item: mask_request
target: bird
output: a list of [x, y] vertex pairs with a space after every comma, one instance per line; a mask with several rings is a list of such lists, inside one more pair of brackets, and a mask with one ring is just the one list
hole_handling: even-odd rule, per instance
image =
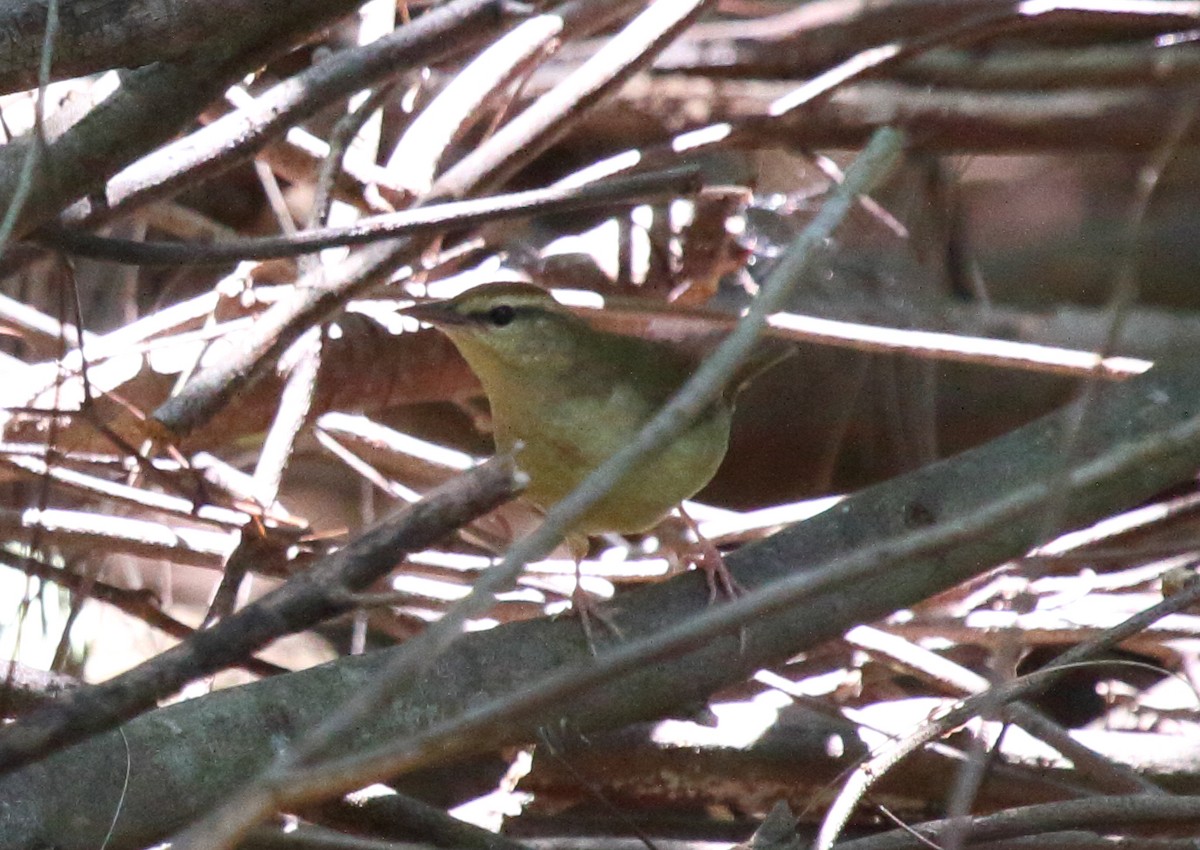
[[[530, 478], [523, 497], [543, 511], [570, 493], [596, 468], [627, 444], [688, 379], [698, 365], [698, 358], [677, 343], [600, 330], [556, 300], [550, 292], [529, 282], [505, 282], [479, 285], [449, 299], [417, 303], [399, 312], [431, 325], [446, 335], [478, 378], [489, 403], [496, 449], [504, 453], [519, 448], [517, 462]], [[649, 531], [712, 480], [728, 448], [734, 397], [749, 378], [780, 358], [782, 352], [773, 346], [764, 351], [670, 443], [636, 467], [572, 524], [566, 538], [576, 562], [576, 587], [571, 599], [592, 644], [587, 616], [596, 612], [579, 585], [581, 559], [587, 551], [587, 537], [604, 533], [635, 534]], [[705, 571], [712, 601], [719, 587], [732, 596], [738, 589], [712, 544], [710, 551], [695, 560]]]

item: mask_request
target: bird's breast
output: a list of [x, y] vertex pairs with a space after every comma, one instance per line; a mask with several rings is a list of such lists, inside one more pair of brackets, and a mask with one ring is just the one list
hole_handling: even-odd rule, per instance
[[[545, 510], [576, 488], [595, 468], [632, 441], [654, 412], [619, 391], [594, 402], [569, 403], [543, 410], [543, 416], [531, 420], [526, 411], [493, 410], [497, 447], [508, 450], [519, 440], [524, 446], [516, 460], [531, 478], [525, 497]], [[731, 411], [725, 405], [716, 405], [666, 446], [641, 461], [611, 492], [590, 509], [572, 530], [586, 534], [606, 532], [637, 533], [653, 527], [674, 507], [700, 490], [714, 476], [727, 447]]]

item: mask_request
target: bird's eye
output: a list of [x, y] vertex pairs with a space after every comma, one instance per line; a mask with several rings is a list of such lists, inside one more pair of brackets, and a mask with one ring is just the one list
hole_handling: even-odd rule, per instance
[[516, 311], [513, 306], [506, 304], [503, 304], [492, 307], [487, 313], [487, 317], [491, 324], [497, 327], [502, 327], [506, 326], [512, 322], [516, 315]]

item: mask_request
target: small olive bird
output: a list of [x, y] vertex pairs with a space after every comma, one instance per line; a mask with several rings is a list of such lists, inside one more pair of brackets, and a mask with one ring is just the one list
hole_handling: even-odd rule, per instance
[[[507, 451], [523, 443], [516, 460], [531, 480], [523, 496], [543, 510], [566, 496], [592, 471], [629, 442], [696, 369], [697, 359], [675, 344], [598, 330], [554, 299], [549, 292], [528, 283], [498, 283], [475, 287], [451, 299], [418, 304], [400, 312], [432, 325], [447, 335], [479, 379], [489, 402], [497, 451]], [[576, 559], [576, 587], [572, 601], [585, 620], [591, 605], [579, 587], [579, 562], [587, 549], [587, 536], [606, 532], [645, 533], [712, 479], [728, 446], [734, 395], [748, 379], [779, 359], [782, 351], [768, 346], [730, 387], [668, 445], [634, 469], [573, 525], [566, 539]], [[737, 587], [710, 543], [711, 556], [698, 558], [714, 598], [718, 588], [731, 595]]]

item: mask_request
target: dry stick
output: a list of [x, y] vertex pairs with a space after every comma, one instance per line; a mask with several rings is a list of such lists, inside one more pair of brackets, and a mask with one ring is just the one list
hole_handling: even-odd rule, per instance
[[[1002, 359], [1011, 355], [1002, 344], [1011, 340], [1019, 346], [1010, 353], [1014, 359], [1030, 359], [1030, 368], [1079, 376], [1097, 367], [1090, 350], [1098, 346], [1108, 325], [1098, 309], [1065, 306], [1048, 315], [1002, 305], [986, 305], [938, 296], [907, 299], [846, 291], [832, 297], [806, 292], [795, 306], [810, 318], [834, 320], [830, 338], [852, 340], [861, 335], [865, 348], [877, 341], [896, 351], [904, 352], [907, 338], [902, 331], [891, 346], [891, 329], [900, 325], [928, 335], [927, 341], [920, 336], [912, 337], [914, 357], [923, 349], [938, 358], [943, 345], [949, 349], [948, 357], [975, 358], [976, 362], [988, 363], [989, 342], [995, 339], [997, 355]], [[1142, 372], [1155, 357], [1171, 350], [1197, 344], [1200, 339], [1200, 315], [1194, 311], [1170, 311], [1135, 305], [1126, 321], [1127, 328], [1120, 345], [1127, 357], [1115, 358], [1102, 366], [1104, 374], [1117, 378]], [[818, 325], [812, 327], [817, 341], [821, 339]], [[1049, 357], [1040, 352], [1046, 346]]]
[[88, 496], [105, 498], [146, 510], [158, 511], [172, 516], [183, 517], [228, 528], [242, 528], [254, 518], [248, 512], [207, 504], [197, 506], [191, 499], [147, 490], [61, 467], [52, 466], [43, 459], [25, 456], [0, 457], [0, 467], [6, 466], [42, 478], [52, 480], [59, 486]]
[[140, 346], [151, 344], [157, 337], [177, 335], [187, 329], [195, 330], [201, 328], [205, 319], [216, 310], [221, 300], [219, 287], [162, 309], [127, 324], [120, 328], [103, 335], [98, 335], [85, 342], [84, 356], [94, 363], [101, 358], [117, 356], [131, 349], [141, 352]]
[[514, 81], [525, 78], [533, 66], [546, 58], [557, 44], [566, 24], [562, 15], [542, 14], [524, 22], [490, 45], [457, 74], [423, 111], [415, 117], [397, 142], [387, 162], [388, 172], [396, 175], [396, 187], [415, 197], [426, 196], [433, 186], [440, 162], [452, 145], [473, 123], [486, 117], [485, 105], [499, 97]]
[[284, 473], [298, 434], [311, 414], [315, 387], [322, 356], [323, 336], [320, 328], [312, 328], [294, 347], [289, 358], [293, 360], [274, 420], [267, 434], [254, 471], [253, 480], [255, 496], [265, 507], [276, 502]]
[[[999, 685], [986, 692], [967, 699], [907, 737], [889, 745], [858, 768], [847, 782], [826, 814], [815, 845], [818, 850], [831, 848], [858, 801], [872, 782], [917, 748], [951, 731], [979, 714], [994, 711], [1015, 699], [1033, 696], [1052, 684], [1072, 667], [1116, 646], [1165, 616], [1200, 602], [1200, 581], [1194, 581], [1184, 590], [1137, 614], [1089, 641], [1079, 644], [1056, 658], [1051, 667]], [[1056, 477], [1050, 496], [1057, 499], [1062, 491]], [[1076, 468], [1068, 478], [1077, 478]]]
[[[116, 483], [109, 477], [101, 477], [66, 468], [67, 464], [98, 468], [105, 473], [130, 473], [132, 450], [124, 445], [122, 455], [54, 450], [50, 459], [57, 465], [47, 468], [43, 443], [0, 443], [0, 468], [11, 457], [10, 466], [40, 478], [55, 475], [59, 484], [84, 495], [120, 501], [145, 509], [205, 521], [239, 530], [251, 519], [288, 526], [293, 518], [277, 505], [257, 506], [250, 477], [202, 451], [186, 461], [138, 457], [135, 465], [172, 489], [178, 489], [177, 474], [184, 470], [200, 477], [204, 496], [211, 502], [214, 487], [225, 503], [244, 503], [255, 506], [245, 512], [209, 504], [197, 505], [196, 500]], [[67, 539], [85, 543], [88, 537], [112, 542], [120, 550], [136, 554], [139, 546], [149, 547], [147, 556], [171, 559], [169, 552], [196, 559], [184, 562], [210, 567], [228, 553], [228, 535], [189, 527], [169, 527], [159, 523], [125, 517], [101, 516], [80, 511], [27, 509], [22, 511], [0, 508], [0, 528], [11, 530], [40, 526]], [[50, 410], [36, 412], [39, 420], [54, 415]]]
[[102, 237], [74, 230], [45, 228], [34, 237], [39, 243], [88, 258], [143, 265], [224, 263], [245, 259], [266, 259], [297, 256], [333, 247], [361, 245], [401, 236], [429, 235], [509, 218], [562, 213], [602, 206], [659, 200], [668, 194], [692, 192], [699, 186], [699, 168], [679, 167], [574, 189], [551, 188], [531, 190], [471, 200], [444, 203], [366, 218], [350, 226], [309, 229], [292, 235], [228, 240], [212, 243], [140, 241]]
[[297, 229], [277, 177], [266, 162], [256, 159], [252, 164], [265, 199], [267, 203], [267, 207], [271, 212], [279, 229], [285, 237], [294, 235]]
[[[310, 185], [320, 180], [323, 166], [333, 152], [329, 142], [298, 126], [291, 126], [285, 135], [261, 148], [254, 156], [266, 163], [278, 174], [293, 184]], [[366, 214], [393, 212], [402, 205], [389, 201], [392, 178], [381, 166], [352, 150], [341, 162], [331, 190], [336, 198]], [[214, 235], [232, 235], [235, 231], [213, 227], [202, 229], [210, 238]], [[380, 87], [391, 89], [399, 83], [383, 82]], [[149, 205], [150, 211], [155, 211], [159, 203]], [[186, 231], [175, 235], [186, 235]]]
[[[1164, 828], [1179, 828], [1181, 824], [1200, 823], [1200, 796], [1159, 797], [1139, 796], [1116, 796], [1063, 801], [1014, 808], [1000, 813], [969, 819], [973, 846], [981, 842], [1061, 830], [1084, 829], [1093, 832], [1108, 827], [1131, 826], [1156, 826]], [[928, 850], [930, 843], [951, 821], [943, 820], [918, 825], [882, 835], [838, 843], [832, 847], [838, 850]], [[1125, 846], [1107, 842], [1107, 846]], [[1061, 846], [1041, 844], [1029, 846]]]
[[642, 430], [633, 441], [590, 474], [577, 489], [547, 511], [542, 526], [513, 545], [503, 559], [479, 578], [469, 594], [422, 634], [400, 647], [381, 675], [376, 686], [347, 703], [254, 782], [238, 792], [236, 799], [196, 822], [172, 844], [178, 850], [212, 850], [230, 845], [240, 834], [280, 805], [348, 791], [365, 784], [365, 776], [385, 777], [378, 769], [421, 739], [419, 735], [374, 752], [323, 762], [315, 761], [333, 743], [379, 710], [393, 697], [396, 688], [430, 666], [460, 632], [466, 620], [490, 608], [496, 594], [512, 586], [525, 564], [550, 552], [577, 518], [608, 493], [640, 460], [668, 443], [711, 403], [752, 350], [766, 317], [784, 302], [816, 252], [843, 219], [859, 194], [869, 192], [889, 174], [900, 158], [904, 134], [884, 128], [857, 158], [846, 179], [786, 253], [735, 330]]
[[107, 554], [126, 554], [212, 569], [220, 566], [232, 547], [231, 533], [117, 516], [54, 508], [44, 510], [0, 508], [0, 531], [7, 535], [19, 534], [38, 527], [46, 544], [71, 550], [75, 548], [103, 551]]
[[1071, 761], [1076, 771], [1106, 793], [1123, 794], [1137, 793], [1155, 795], [1166, 793], [1161, 788], [1131, 768], [1106, 756], [1072, 737], [1070, 732], [1038, 710], [1031, 703], [1020, 701], [1007, 705], [1001, 715], [1005, 720], [1018, 726], [1034, 737], [1041, 740]]
[[[400, 10], [407, 10], [407, 1], [398, 4], [390, 2], [373, 2], [369, 0], [358, 10], [358, 19], [353, 25], [355, 32], [355, 43], [359, 45], [367, 44], [386, 36], [400, 27], [412, 23], [411, 17]], [[362, 122], [354, 135], [361, 138], [353, 158], [373, 167], [379, 161], [381, 140], [383, 130], [384, 116], [380, 114], [372, 120]], [[351, 112], [360, 104], [372, 98], [372, 92], [368, 89], [359, 92], [347, 99], [345, 108]], [[517, 11], [510, 5], [500, 10], [512, 14]], [[428, 69], [421, 69], [417, 75], [424, 77]], [[336, 124], [331, 133], [331, 138], [336, 132]], [[438, 4], [425, 8], [426, 12]]]
[[[415, 230], [408, 230], [406, 213], [400, 215], [398, 231], [385, 226], [377, 230], [369, 223], [360, 223], [346, 230], [327, 230], [298, 239], [267, 239], [209, 248], [160, 244], [144, 248], [134, 243], [105, 241], [96, 237], [64, 235], [47, 231], [44, 235], [52, 241], [72, 241], [72, 250], [125, 262], [213, 262], [252, 257], [290, 256], [340, 244], [361, 244], [380, 240], [389, 234], [422, 233], [422, 221], [433, 234], [443, 229], [418, 212]], [[464, 77], [472, 80], [476, 76], [495, 76], [498, 67], [520, 69], [528, 62], [530, 49], [541, 51], [549, 38], [560, 33], [566, 24], [565, 13], [543, 15], [526, 22], [488, 49], [468, 67]], [[452, 86], [414, 122], [405, 138], [411, 138], [415, 129], [434, 119], [450, 133], [452, 125], [457, 126], [471, 114], [463, 115], [458, 111], [471, 104]], [[270, 127], [279, 126], [291, 111], [278, 102], [266, 112], [270, 122], [257, 129], [253, 137], [260, 142]], [[272, 106], [272, 99], [285, 102], [294, 95], [285, 84], [263, 96], [260, 102]], [[380, 42], [386, 48], [391, 36], [359, 50], [386, 56], [391, 51], [380, 49]], [[621, 11], [622, 5], [614, 3], [590, 25], [599, 25], [609, 16]], [[544, 31], [548, 25], [552, 32], [542, 32], [533, 45], [526, 44], [525, 31]], [[167, 168], [178, 171], [182, 157], [176, 155], [166, 157]], [[319, 79], [309, 81], [309, 89], [316, 88], [324, 65], [309, 75]], [[427, 134], [419, 134], [420, 143], [426, 151], [432, 147]], [[306, 98], [299, 102], [312, 109], [310, 92], [305, 88]], [[335, 81], [340, 78], [331, 72], [325, 72]], [[215, 134], [216, 130], [210, 128], [200, 133]], [[511, 56], [510, 41], [518, 51]], [[200, 146], [205, 149], [220, 146], [210, 144]], [[350, 60], [342, 58], [338, 62], [344, 65]], [[471, 73], [478, 66], [479, 74]], [[482, 84], [476, 79], [476, 89]], [[450, 109], [443, 108], [450, 101]]]
[[84, 337], [85, 344], [94, 340], [96, 335], [85, 330], [80, 334], [79, 330], [6, 295], [0, 295], [0, 325], [14, 329], [26, 343], [31, 343], [41, 348], [53, 345], [57, 348], [60, 339]]
[[424, 549], [462, 524], [508, 500], [521, 488], [511, 457], [499, 457], [432, 491], [425, 499], [390, 516], [302, 574], [211, 628], [106, 682], [78, 690], [53, 705], [0, 730], [0, 770], [6, 771], [119, 723], [146, 710], [187, 683], [235, 663], [279, 637], [299, 631], [350, 609], [344, 597], [387, 574], [407, 552]]
[[[671, 152], [750, 141], [761, 134], [797, 145], [818, 146], [810, 129], [830, 122], [808, 110], [797, 112], [797, 106], [812, 106], [830, 93], [830, 88], [867, 73], [878, 74], [882, 69], [949, 42], [967, 43], [1023, 26], [1026, 19], [1045, 16], [1052, 24], [1055, 14], [1070, 18], [1093, 15], [1099, 17], [1140, 13], [1167, 26], [1180, 19], [1191, 22], [1197, 14], [1194, 3], [1173, 7], [1145, 4], [1119, 9], [1051, 0], [1031, 0], [1027, 2], [989, 4], [965, 19], [925, 34], [903, 37], [890, 44], [865, 50], [780, 97], [774, 98], [766, 111], [777, 121], [765, 122], [758, 116], [717, 124], [684, 133], [648, 152], [627, 151], [579, 172], [594, 177], [594, 171], [614, 172]], [[913, 111], [913, 97], [897, 97], [891, 109], [875, 104], [843, 104], [833, 112], [864, 116], [866, 127], [878, 122], [880, 115], [906, 115], [906, 122], [923, 128], [922, 143], [930, 137], [933, 128], [945, 124], [947, 112], [966, 111], [971, 117], [968, 135], [973, 141], [959, 142], [957, 148], [978, 144], [980, 112], [977, 95], [950, 94], [961, 105], [959, 109], [938, 101], [935, 92], [928, 120]], [[1020, 92], [1008, 111], [1021, 130], [1048, 123], [1061, 145], [1063, 120], [1036, 123], [1029, 117], [1028, 93]], [[1132, 112], [1107, 103], [1102, 108], [1095, 94], [1083, 97], [1074, 96], [1069, 105], [1081, 119]], [[844, 128], [836, 125], [828, 144], [845, 144], [848, 135]], [[728, 91], [719, 99], [727, 103], [744, 103], [752, 99]], [[830, 21], [818, 15], [805, 22], [816, 30]], [[1161, 101], [1161, 85], [1148, 90], [1155, 103]], [[1103, 121], [1106, 132], [1112, 130], [1113, 122]], [[1132, 141], [1136, 147], [1146, 143], [1145, 138]], [[1158, 133], [1157, 121], [1147, 129]], [[1158, 142], [1157, 134], [1150, 141]]]
[[[965, 156], [973, 153], [1000, 154], [1107, 152], [1143, 153], [1161, 140], [1163, 123], [1169, 120], [1172, 109], [1186, 100], [1187, 92], [1161, 86], [1039, 91], [973, 91], [870, 80], [852, 83], [805, 110], [782, 115], [776, 122], [761, 122], [758, 117], [773, 101], [786, 96], [795, 84], [776, 80], [700, 80], [684, 77], [638, 77], [582, 128], [586, 138], [640, 151], [643, 163], [652, 165], [682, 151], [672, 143], [660, 143], [665, 129], [656, 121], [630, 122], [629, 114], [675, 115], [699, 99], [716, 103], [705, 116], [719, 121], [713, 136], [700, 137], [688, 130], [675, 136], [688, 151], [729, 148], [751, 150], [774, 145], [790, 149], [843, 149], [860, 143], [884, 117], [920, 129], [919, 148], [925, 152]], [[1192, 144], [1200, 135], [1194, 128], [1187, 140]]]
[[393, 93], [393, 85], [384, 84], [371, 91], [363, 102], [342, 116], [333, 127], [328, 140], [329, 152], [322, 162], [314, 184], [312, 204], [305, 229], [310, 230], [327, 225], [334, 198], [334, 188], [343, 169], [343, 161], [353, 141], [363, 127]]
[[392, 498], [408, 502], [411, 491], [402, 485], [395, 483], [366, 461], [344, 446], [318, 425], [313, 431], [313, 435], [319, 444], [361, 478]]
[[[210, 418], [259, 379], [272, 361], [310, 326], [324, 319], [355, 295], [390, 276], [395, 266], [419, 256], [425, 245], [407, 240], [368, 248], [342, 265], [333, 277], [306, 276], [297, 283], [298, 292], [292, 300], [277, 305], [258, 319], [253, 335], [227, 356], [224, 364], [199, 372], [180, 393], [167, 400], [152, 414], [166, 438], [185, 436]], [[556, 89], [541, 97], [516, 119], [518, 131], [501, 130], [437, 181], [430, 199], [491, 189], [500, 176], [530, 162], [603, 96], [649, 62], [665, 40], [692, 20], [703, 6], [692, 2], [674, 4], [675, 13], [661, 21], [663, 5], [660, 1], [636, 19], [613, 40], [623, 43], [621, 49], [600, 52]], [[620, 4], [581, 0], [573, 5], [578, 13], [564, 30], [565, 35], [609, 19]]]
[[1092, 89], [1102, 86], [1161, 86], [1194, 81], [1200, 76], [1200, 52], [1193, 43], [1161, 43], [1156, 39], [1149, 38], [1136, 43], [1115, 43], [1096, 46], [1084, 45], [1074, 48], [1028, 48], [1000, 49], [983, 54], [962, 50], [938, 50], [911, 60], [894, 69], [894, 76], [898, 81], [916, 84], [953, 86], [958, 88], [1039, 91], [1060, 88]]
[[[1032, 47], [1005, 48], [995, 44], [986, 52], [941, 48], [906, 60], [888, 71], [885, 79], [916, 85], [933, 85], [962, 90], [1009, 90], [1042, 91], [1073, 88], [1093, 89], [1099, 86], [1159, 86], [1191, 81], [1200, 76], [1200, 52], [1194, 43], [1162, 44], [1139, 33], [1137, 42], [1068, 48]], [[821, 59], [793, 44], [781, 44], [765, 40], [749, 41], [731, 34], [703, 41], [680, 39], [655, 62], [654, 70], [661, 75], [673, 72], [738, 79], [799, 78], [821, 72]], [[821, 28], [804, 33], [808, 39], [815, 37]]]
[[900, 353], [913, 357], [996, 366], [1005, 365], [1030, 371], [1075, 377], [1094, 375], [1111, 380], [1120, 380], [1146, 371], [1153, 364], [1147, 359], [1102, 355], [1094, 352], [1047, 345], [942, 332], [877, 326], [860, 322], [843, 321], [795, 313], [779, 313], [769, 319], [770, 326], [783, 338], [866, 352]]

